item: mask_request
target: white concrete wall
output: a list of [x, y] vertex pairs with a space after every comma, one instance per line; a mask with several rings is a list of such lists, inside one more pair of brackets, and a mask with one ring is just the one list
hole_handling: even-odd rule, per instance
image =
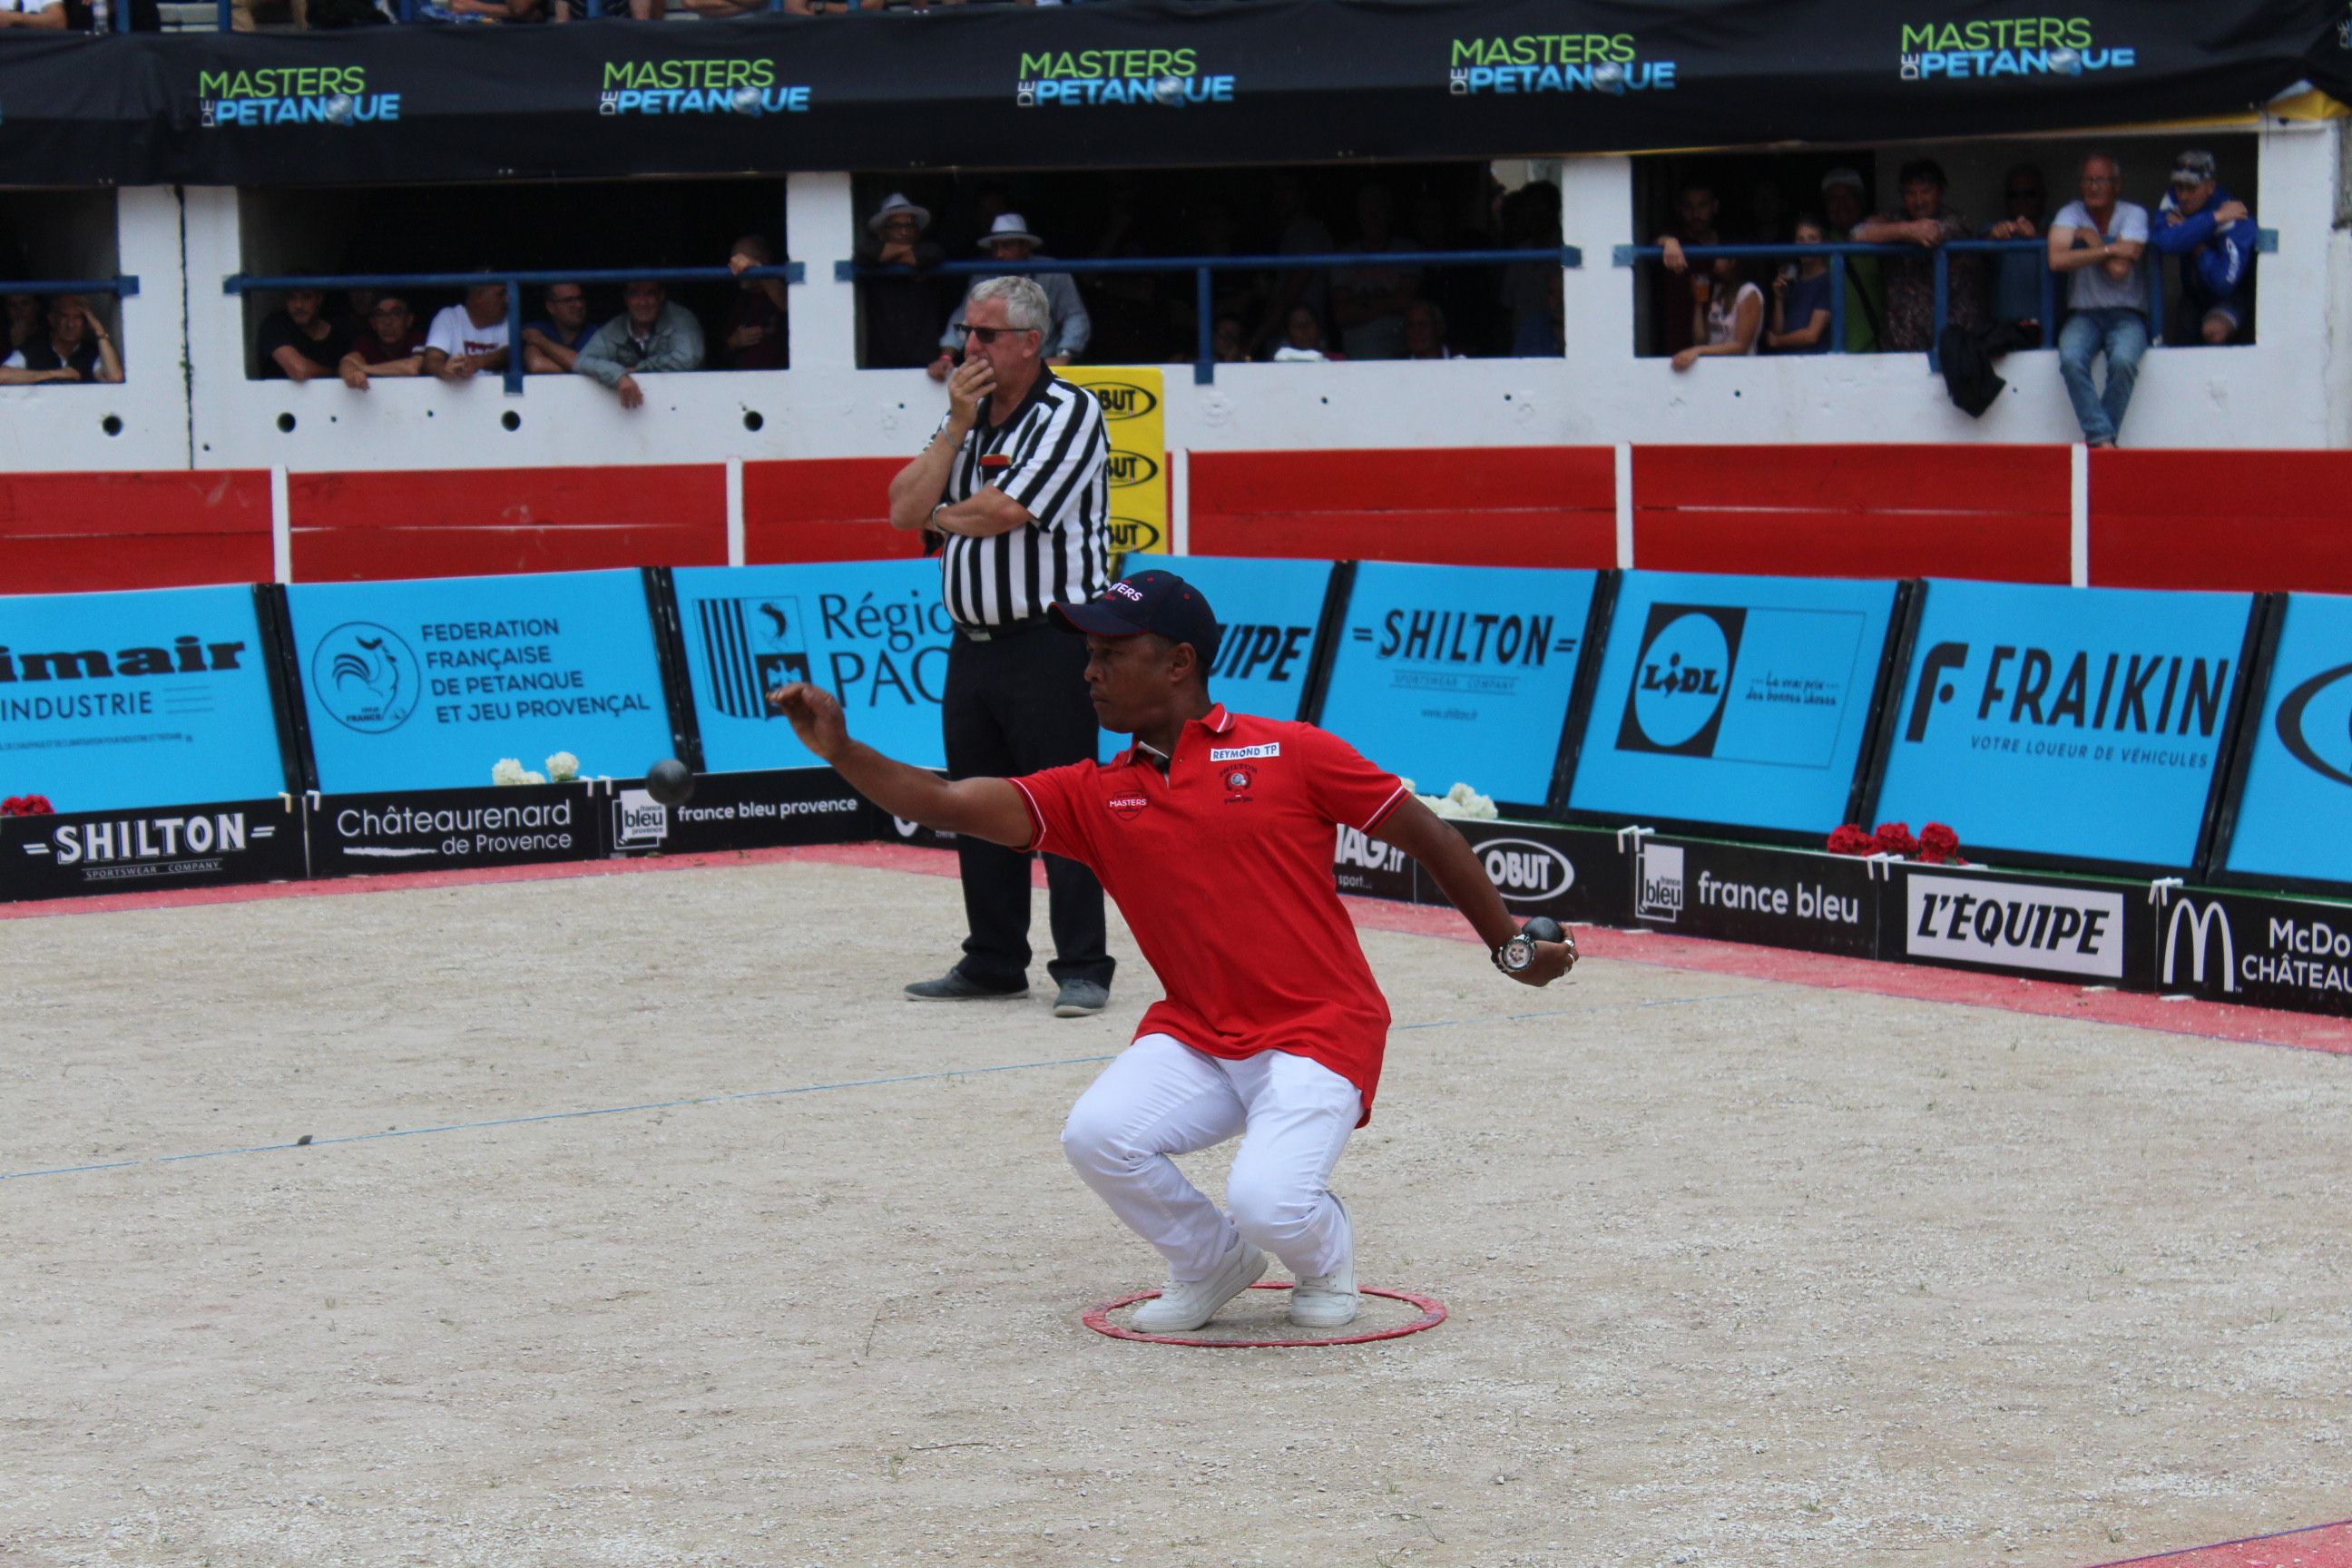
[[[362, 395], [331, 381], [301, 385], [244, 379], [241, 311], [220, 280], [241, 268], [237, 193], [216, 188], [125, 190], [118, 195], [121, 266], [143, 283], [123, 312], [130, 381], [117, 388], [0, 388], [0, 465], [16, 471], [285, 466], [297, 470], [647, 464], [908, 453], [918, 447], [943, 407], [943, 391], [919, 371], [856, 372], [853, 288], [833, 280], [833, 261], [848, 254], [854, 219], [846, 175], [811, 174], [788, 182], [789, 234], [810, 280], [793, 291], [793, 371], [646, 376], [647, 405], [633, 413], [584, 377], [531, 377], [525, 395], [509, 398], [499, 381], [382, 383]], [[1561, 167], [1567, 237], [1586, 257], [1564, 279], [1570, 344], [1564, 359], [1221, 367], [1213, 386], [1194, 386], [1189, 365], [1166, 367], [1169, 444], [1192, 450], [1634, 443], [2057, 442], [2077, 437], [2052, 352], [2012, 354], [2000, 366], [2011, 387], [1981, 420], [1954, 409], [1921, 355], [1710, 360], [1680, 375], [1664, 359], [1633, 359], [1632, 275], [1609, 264], [1612, 247], [1633, 240], [1630, 160], [1582, 157]], [[2342, 444], [2352, 435], [2352, 366], [2334, 345], [2352, 326], [2352, 243], [2333, 229], [2338, 137], [2316, 125], [2269, 129], [2261, 136], [2262, 223], [2281, 232], [2282, 251], [2263, 258], [2258, 346], [2152, 351], [2124, 434], [2126, 446], [2306, 447]]]

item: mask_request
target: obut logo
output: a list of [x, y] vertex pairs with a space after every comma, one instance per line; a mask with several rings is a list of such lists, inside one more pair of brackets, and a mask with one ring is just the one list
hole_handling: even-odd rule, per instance
[[1162, 549], [1163, 534], [1159, 526], [1148, 521], [1114, 517], [1109, 521], [1108, 528], [1113, 550], [1121, 552], [1157, 552]]
[[1659, 604], [1652, 605], [1616, 742], [1620, 749], [1704, 757], [1712, 755], [1727, 698], [1746, 616], [1742, 608]]
[[1086, 387], [1100, 403], [1107, 419], [1114, 422], [1148, 416], [1159, 406], [1159, 398], [1147, 388], [1137, 384], [1118, 382], [1094, 382]]
[[1152, 482], [1160, 477], [1160, 468], [1159, 463], [1147, 455], [1137, 452], [1114, 450], [1108, 458], [1106, 467], [1109, 485], [1113, 488], [1126, 488]]
[[1507, 901], [1527, 902], [1547, 900], [1567, 891], [1576, 880], [1572, 861], [1549, 846], [1517, 837], [1487, 840], [1473, 847], [1488, 877]]
[[376, 623], [351, 622], [330, 630], [315, 646], [310, 664], [312, 690], [322, 710], [343, 727], [363, 733], [383, 733], [399, 728], [413, 713], [420, 694], [419, 662], [406, 643], [394, 631]]

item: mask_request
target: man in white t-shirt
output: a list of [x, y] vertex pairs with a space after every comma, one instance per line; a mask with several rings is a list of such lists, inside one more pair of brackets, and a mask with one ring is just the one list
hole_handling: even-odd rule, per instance
[[509, 349], [506, 288], [492, 281], [469, 287], [464, 304], [447, 307], [436, 313], [426, 333], [424, 368], [427, 374], [452, 382], [466, 380], [479, 372], [499, 372], [505, 369]]
[[[2059, 211], [2049, 230], [2049, 266], [2067, 277], [2070, 316], [2058, 339], [2062, 372], [2086, 443], [2095, 447], [2113, 447], [2132, 395], [2138, 363], [2150, 343], [2146, 284], [2140, 268], [2150, 231], [2147, 208], [2119, 200], [2121, 169], [2113, 156], [2095, 153], [2082, 163], [2080, 197]], [[2104, 352], [2107, 362], [2104, 393], [2094, 387], [2093, 361]]]

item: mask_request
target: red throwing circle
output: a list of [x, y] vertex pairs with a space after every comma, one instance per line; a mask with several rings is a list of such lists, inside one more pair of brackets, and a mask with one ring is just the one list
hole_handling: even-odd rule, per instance
[[[1405, 1324], [1365, 1333], [1315, 1339], [1211, 1340], [1181, 1335], [1143, 1333], [1111, 1323], [1108, 1313], [1162, 1294], [1157, 1290], [1146, 1290], [1097, 1305], [1081, 1315], [1085, 1326], [1108, 1337], [1141, 1342], [1213, 1348], [1300, 1348], [1362, 1343], [1407, 1336], [1431, 1329], [1444, 1321], [1449, 1312], [1444, 1303], [1437, 1299], [1404, 1291], [1363, 1287], [1360, 1293], [1403, 1301], [1421, 1310], [1422, 1316]], [[1287, 1282], [1259, 1282], [1252, 1289], [1290, 1289]]]

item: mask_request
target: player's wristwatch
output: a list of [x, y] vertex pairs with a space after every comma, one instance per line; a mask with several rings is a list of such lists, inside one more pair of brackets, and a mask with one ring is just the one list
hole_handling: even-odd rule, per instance
[[1536, 941], [1522, 931], [1492, 949], [1489, 956], [1498, 971], [1507, 975], [1514, 975], [1522, 973], [1531, 966], [1537, 955]]

